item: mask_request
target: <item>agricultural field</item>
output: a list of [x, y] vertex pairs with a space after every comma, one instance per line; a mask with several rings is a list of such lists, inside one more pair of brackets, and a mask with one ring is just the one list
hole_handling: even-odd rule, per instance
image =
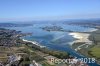
[[94, 46], [94, 47], [90, 49], [90, 53], [93, 57], [98, 58], [100, 58], [100, 45], [98, 45]]
[[0, 61], [6, 62], [8, 58], [7, 54], [8, 56], [10, 52], [8, 47], [1, 47], [0, 45]]

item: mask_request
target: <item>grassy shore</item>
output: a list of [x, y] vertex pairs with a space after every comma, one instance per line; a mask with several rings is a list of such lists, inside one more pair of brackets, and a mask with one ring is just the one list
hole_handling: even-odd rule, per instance
[[[92, 43], [92, 44], [87, 47], [86, 46], [86, 45], [82, 47], [80, 48], [82, 49], [78, 50], [79, 53], [87, 57], [95, 58], [96, 59], [98, 64], [100, 64], [100, 36], [99, 32], [100, 34], [100, 29], [97, 30], [92, 32], [89, 37], [88, 39], [93, 42]], [[76, 44], [72, 45], [77, 47], [78, 46], [84, 44], [82, 43], [74, 43]], [[97, 35], [97, 33], [98, 33], [98, 34]], [[74, 47], [74, 48], [75, 48], [75, 47]]]
[[[89, 51], [89, 55], [90, 55], [96, 58], [96, 59], [100, 59], [100, 34], [98, 34], [92, 33], [89, 38], [92, 42], [93, 40], [93, 46], [89, 49], [88, 53]], [[100, 33], [100, 28], [99, 30], [95, 31], [96, 33]]]

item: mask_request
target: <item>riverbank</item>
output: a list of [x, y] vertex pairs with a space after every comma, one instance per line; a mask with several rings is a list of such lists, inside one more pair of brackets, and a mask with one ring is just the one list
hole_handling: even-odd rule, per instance
[[90, 34], [82, 33], [78, 33], [74, 32], [76, 33], [72, 33], [68, 34], [73, 36], [71, 37], [73, 37], [77, 40], [73, 41], [73, 43], [82, 42], [92, 42], [87, 38], [91, 35]]
[[94, 34], [96, 33], [100, 33], [100, 29], [98, 29], [98, 30], [93, 32], [89, 37], [90, 40], [93, 41], [93, 45], [88, 49], [87, 50], [89, 57], [94, 57], [97, 61], [97, 62], [100, 66], [100, 34]]
[[[87, 47], [88, 49], [89, 45], [92, 45], [92, 42], [89, 38], [89, 36], [92, 34], [88, 33], [79, 33], [76, 32], [68, 34], [73, 36], [71, 37], [73, 37], [77, 40], [74, 40], [74, 41], [70, 43], [73, 49], [75, 49], [77, 51], [81, 49], [83, 47]], [[90, 33], [91, 31], [91, 33], [98, 30], [99, 29], [92, 29], [94, 30], [89, 30]]]
[[[90, 45], [85, 43], [80, 42], [82, 43], [78, 42], [72, 45], [72, 47], [76, 50], [77, 48], [77, 52], [78, 52], [83, 55], [87, 57], [95, 58], [97, 63], [100, 64], [100, 51], [99, 53], [100, 49], [100, 36], [99, 32], [100, 34], [100, 29], [99, 29], [95, 31], [90, 32], [92, 33], [90, 35], [89, 33], [88, 40], [92, 41], [92, 45], [91, 43]], [[98, 34], [97, 35], [97, 33], [98, 33]], [[88, 46], [88, 47], [87, 48], [87, 46]]]
[[69, 58], [69, 56], [70, 54], [66, 52], [58, 50], [53, 50], [49, 49], [45, 46], [40, 45], [39, 43], [35, 41], [31, 41], [23, 39], [22, 39], [24, 43], [25, 41], [25, 45], [26, 45], [31, 48], [35, 50], [35, 51], [39, 51], [43, 53], [48, 54], [52, 56], [56, 57], [60, 59], [63, 58], [63, 59], [68, 58]]
[[47, 46], [43, 46], [39, 44], [39, 43], [35, 41], [31, 41], [23, 39], [21, 39], [25, 42], [29, 42], [41, 48], [45, 48]]

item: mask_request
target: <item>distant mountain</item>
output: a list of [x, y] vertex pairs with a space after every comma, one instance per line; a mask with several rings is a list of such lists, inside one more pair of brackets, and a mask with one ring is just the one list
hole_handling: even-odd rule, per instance
[[73, 19], [75, 20], [71, 19], [73, 20], [64, 20], [63, 23], [68, 24], [89, 24], [87, 23], [91, 24], [95, 24], [100, 25], [100, 19]]
[[32, 24], [21, 24], [9, 23], [0, 23], [0, 27], [23, 27], [28, 26], [32, 26]]

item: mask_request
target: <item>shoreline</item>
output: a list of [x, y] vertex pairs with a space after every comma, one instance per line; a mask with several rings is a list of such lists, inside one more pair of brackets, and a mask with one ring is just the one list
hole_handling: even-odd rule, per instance
[[43, 46], [39, 44], [39, 43], [35, 41], [31, 41], [24, 39], [22, 39], [23, 41], [32, 43], [33, 44], [40, 47], [41, 48], [45, 48], [47, 46]]
[[[84, 44], [81, 44], [77, 46], [74, 50], [76, 51], [81, 49], [82, 46], [87, 45], [86, 47], [89, 47], [87, 46], [92, 45], [92, 42], [89, 38], [89, 36], [92, 34], [83, 33], [79, 33], [73, 32], [75, 33], [69, 33], [69, 36], [70, 34], [73, 38], [77, 39], [72, 42], [70, 42], [68, 43], [72, 46], [75, 42], [76, 43], [84, 42]], [[89, 32], [93, 32], [98, 30], [99, 29], [95, 29], [93, 30], [89, 30]]]
[[82, 42], [92, 42], [87, 38], [91, 35], [90, 34], [82, 33], [78, 33], [74, 32], [76, 33], [70, 33], [69, 36], [70, 34], [73, 38], [77, 39], [73, 41], [73, 43]]

